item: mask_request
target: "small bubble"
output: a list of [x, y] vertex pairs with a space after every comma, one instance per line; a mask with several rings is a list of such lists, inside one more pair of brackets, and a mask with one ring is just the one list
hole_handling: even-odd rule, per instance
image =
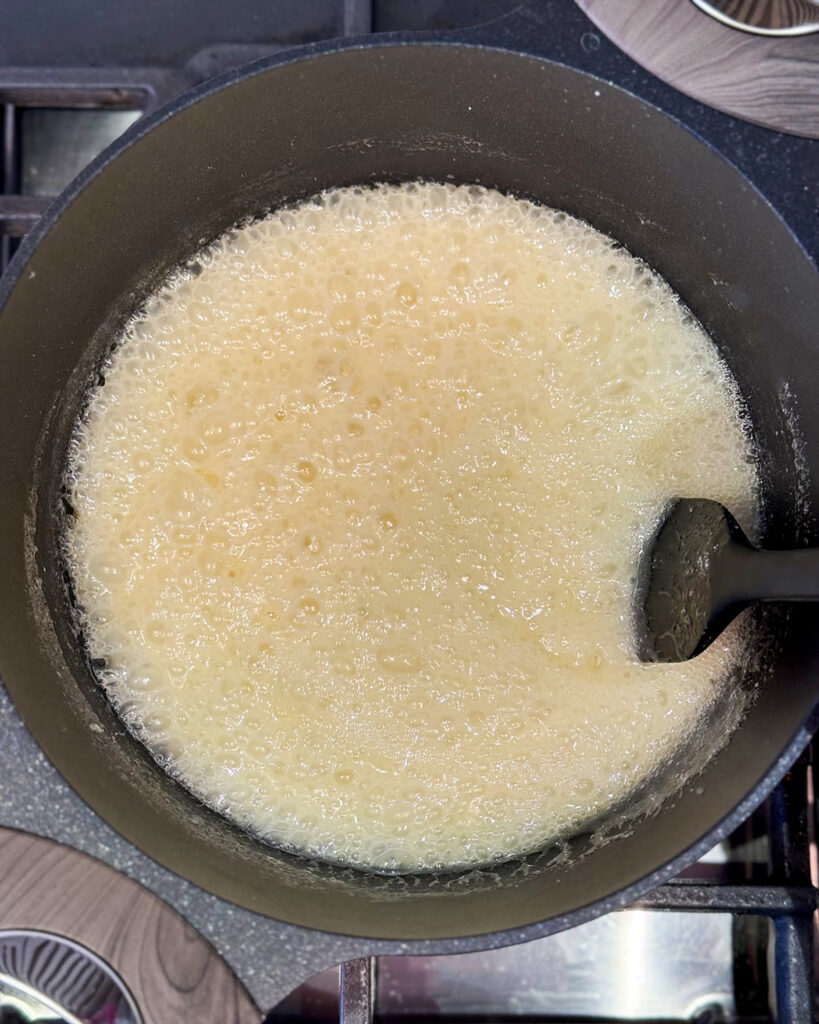
[[165, 624], [159, 620], [151, 620], [151, 621], [146, 632], [148, 637], [155, 642], [162, 642], [167, 636], [167, 630]]
[[293, 293], [288, 297], [286, 306], [289, 319], [296, 324], [301, 324], [306, 322], [310, 315], [310, 302], [309, 295], [303, 291], [298, 291]]
[[377, 652], [377, 659], [379, 664], [388, 671], [401, 673], [418, 671], [421, 667], [422, 661], [416, 648], [409, 644], [397, 642], [379, 648]]
[[302, 540], [302, 545], [306, 550], [312, 554], [317, 554], [321, 552], [323, 547], [321, 539], [314, 534], [305, 534]]
[[186, 404], [189, 409], [199, 408], [213, 404], [219, 396], [219, 392], [215, 387], [207, 386], [198, 386], [189, 390], [186, 394]]
[[353, 330], [359, 325], [359, 315], [357, 307], [353, 303], [345, 302], [337, 305], [331, 312], [329, 318], [330, 323], [334, 330], [340, 333], [345, 333]]
[[450, 273], [450, 277], [454, 284], [460, 287], [464, 286], [470, 281], [471, 275], [469, 264], [465, 261], [459, 261], [452, 266]]
[[411, 308], [415, 306], [418, 300], [418, 290], [413, 284], [404, 282], [399, 285], [396, 290], [396, 298], [399, 304], [407, 308]]
[[311, 482], [317, 477], [317, 470], [315, 464], [308, 460], [300, 460], [296, 466], [296, 471], [299, 478], [305, 482]]

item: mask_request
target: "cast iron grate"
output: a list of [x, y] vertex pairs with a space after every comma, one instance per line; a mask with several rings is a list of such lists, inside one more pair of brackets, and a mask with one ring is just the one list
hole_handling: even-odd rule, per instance
[[[806, 752], [762, 807], [726, 842], [739, 852], [755, 846], [754, 857], [740, 857], [728, 864], [697, 864], [636, 902], [632, 908], [661, 912], [731, 914], [733, 919], [733, 963], [735, 1012], [729, 1016], [722, 1005], [707, 1003], [685, 1020], [701, 1024], [772, 1024], [806, 1024], [815, 1020], [814, 943], [817, 890], [812, 883], [812, 852], [815, 848], [816, 827], [811, 750]], [[386, 966], [386, 987], [403, 985], [392, 960], [374, 957], [351, 961], [339, 967], [337, 1011], [310, 983], [271, 1013], [265, 1024], [325, 1024], [336, 1019], [343, 1024], [429, 1024], [448, 1021], [463, 1024], [554, 1024], [559, 1021], [613, 1023], [636, 1017], [569, 1015], [563, 1013], [477, 1012], [412, 1012], [414, 992], [407, 987], [399, 999], [383, 997], [379, 965]], [[639, 983], [649, 987], [657, 981], [648, 970]], [[759, 863], [760, 846], [765, 850]], [[395, 1009], [404, 1002], [408, 1008]]]
[[[816, 833], [810, 755], [808, 751], [768, 800], [765, 811], [769, 866], [764, 878], [752, 872], [743, 880], [704, 880], [686, 873], [642, 898], [635, 906], [658, 911], [718, 912], [769, 920], [773, 926], [773, 939], [768, 976], [769, 1000], [773, 1015], [766, 1018], [784, 1024], [807, 1024], [814, 1021], [814, 921], [818, 893], [812, 882], [811, 853]], [[46, 209], [51, 197], [23, 187], [22, 130], [24, 117], [31, 111], [131, 111], [136, 119], [211, 75], [293, 44], [293, 38], [211, 48], [208, 53], [178, 66], [168, 62], [141, 67], [0, 67], [0, 107], [2, 111], [2, 142], [0, 146], [0, 273], [4, 272], [19, 243]], [[307, 2], [301, 10], [315, 17], [315, 26], [305, 29], [298, 42], [338, 35], [358, 35], [382, 28], [438, 28], [475, 24], [516, 5], [495, 0], [481, 10], [476, 5], [428, 4], [429, 18], [424, 22], [420, 4], [408, 5], [405, 24], [401, 8], [366, 0], [344, 0], [332, 6], [333, 18], [328, 28], [326, 4]], [[379, 961], [374, 957], [342, 964], [339, 975], [339, 1019], [342, 1024], [386, 1024], [391, 1019], [409, 1024], [422, 1019], [408, 1015], [392, 1018], [375, 1013]], [[481, 1017], [470, 1014], [469, 1024], [557, 1020], [547, 1016]], [[700, 1016], [700, 1024], [716, 1017]]]
[[136, 74], [124, 68], [121, 75], [111, 71], [100, 72], [95, 69], [73, 69], [68, 73], [58, 69], [10, 69], [0, 69], [0, 104], [2, 108], [2, 145], [0, 165], [0, 273], [4, 272], [20, 241], [36, 223], [53, 197], [23, 193], [21, 186], [22, 142], [21, 122], [26, 112], [37, 110], [133, 110], [141, 114], [146, 113], [158, 105], [163, 99], [167, 75]]
[[[30, 66], [23, 64], [0, 68], [0, 110], [2, 114], [2, 142], [0, 146], [0, 273], [4, 272], [21, 239], [34, 226], [54, 195], [38, 195], [23, 182], [23, 118], [32, 111], [133, 111], [136, 117], [150, 112], [203, 80], [241, 64], [267, 56], [291, 45], [344, 35], [362, 35], [374, 30], [374, 5], [370, 0], [301, 0], [296, 4], [272, 4], [264, 18], [280, 22], [277, 32], [265, 24], [257, 11], [251, 11], [252, 19], [260, 23], [249, 35], [254, 41], [233, 42], [208, 46], [192, 55], [174, 58], [165, 40], [154, 38], [145, 45], [156, 54], [156, 61], [144, 67], [54, 66]], [[382, 5], [381, 20], [386, 28], [392, 28], [397, 14], [390, 3]], [[215, 11], [212, 32], [231, 23], [230, 11]], [[491, 0], [487, 9], [489, 17], [515, 5], [505, 0]], [[13, 33], [9, 32], [5, 45], [0, 43], [0, 53], [7, 52], [15, 60]], [[116, 45], [113, 23], [106, 41], [109, 47]], [[20, 35], [31, 34], [32, 26], [21, 26]], [[108, 10], [108, 19], [113, 21], [116, 11]], [[460, 15], [451, 22], [456, 26], [463, 19]], [[31, 12], [20, 17], [41, 17]]]

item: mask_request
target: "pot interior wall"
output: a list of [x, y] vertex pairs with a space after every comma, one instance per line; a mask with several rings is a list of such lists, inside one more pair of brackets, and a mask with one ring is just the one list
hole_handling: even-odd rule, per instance
[[[157, 860], [222, 896], [285, 920], [350, 934], [398, 939], [443, 938], [512, 929], [573, 913], [654, 872], [701, 838], [758, 784], [814, 707], [811, 676], [819, 658], [808, 609], [774, 617], [781, 650], [759, 683], [759, 698], [727, 748], [678, 799], [626, 836], [569, 865], [549, 868], [544, 859], [461, 877], [390, 880], [306, 862], [263, 845], [210, 811], [167, 777], [121, 726], [86, 669], [71, 628], [57, 553], [59, 486], [66, 441], [95, 368], [124, 323], [169, 271], [235, 222], [333, 185], [423, 178], [483, 183], [565, 209], [618, 239], [667, 278], [717, 341], [743, 393], [761, 456], [766, 544], [783, 547], [818, 539], [819, 411], [814, 401], [819, 365], [813, 331], [819, 319], [814, 271], [783, 223], [733, 168], [670, 119], [627, 94], [576, 71], [507, 52], [431, 44], [350, 48], [261, 69], [203, 97], [134, 140], [62, 210], [51, 230], [18, 266], [19, 278], [0, 316], [0, 414], [9, 443], [2, 457], [8, 486], [0, 501], [0, 567], [7, 582], [0, 607], [0, 666], [16, 703], [40, 742], [69, 781], [107, 820]], [[26, 528], [21, 509], [32, 509]]]

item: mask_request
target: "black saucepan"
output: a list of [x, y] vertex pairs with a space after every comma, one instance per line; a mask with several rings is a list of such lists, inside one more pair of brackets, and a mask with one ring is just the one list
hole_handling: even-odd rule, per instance
[[815, 270], [782, 221], [736, 170], [679, 124], [626, 92], [564, 66], [506, 51], [464, 45], [374, 42], [365, 46], [336, 44], [256, 64], [205, 86], [136, 126], [73, 184], [27, 239], [0, 287], [0, 467], [0, 668], [12, 697], [37, 739], [70, 783], [114, 827], [161, 863], [222, 897], [299, 925], [388, 940], [435, 940], [439, 949], [457, 949], [456, 937], [489, 936], [485, 942], [517, 941], [573, 924], [628, 902], [702, 853], [765, 796], [805, 744], [814, 721], [819, 642], [811, 607], [760, 611], [758, 629], [773, 638], [757, 669], [736, 684], [758, 690], [756, 701], [730, 741], [681, 794], [608, 845], [587, 850], [588, 836], [576, 836], [572, 862], [554, 865], [547, 854], [485, 872], [392, 879], [313, 862], [264, 844], [205, 807], [163, 772], [122, 726], [95, 683], [72, 628], [70, 595], [59, 561], [60, 479], [69, 431], [102, 358], [124, 323], [169, 271], [232, 224], [330, 186], [421, 178], [483, 183], [565, 209], [619, 240], [668, 279], [716, 340], [742, 391], [760, 454], [765, 545], [787, 547], [819, 542], [819, 297]]

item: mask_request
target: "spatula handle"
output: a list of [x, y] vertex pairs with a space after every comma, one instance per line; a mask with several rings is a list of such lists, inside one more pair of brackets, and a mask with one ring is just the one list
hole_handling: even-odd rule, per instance
[[722, 604], [745, 604], [757, 601], [819, 601], [819, 549], [809, 548], [784, 551], [759, 550], [740, 543], [732, 543], [726, 547], [714, 568], [716, 578], [712, 577], [712, 594]]

